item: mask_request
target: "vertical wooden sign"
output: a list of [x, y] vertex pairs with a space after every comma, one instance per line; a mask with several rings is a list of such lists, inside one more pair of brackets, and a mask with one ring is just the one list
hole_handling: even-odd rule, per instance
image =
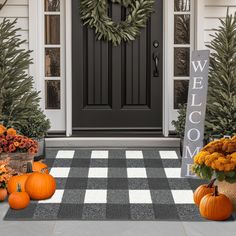
[[181, 177], [192, 177], [196, 176], [191, 172], [191, 166], [193, 163], [193, 158], [200, 150], [203, 146], [204, 134], [204, 126], [206, 106], [207, 97], [208, 81], [209, 64], [209, 60], [210, 50], [200, 50], [198, 51], [193, 51], [191, 61], [191, 69], [189, 85], [188, 100], [186, 116], [185, 130], [182, 159]]

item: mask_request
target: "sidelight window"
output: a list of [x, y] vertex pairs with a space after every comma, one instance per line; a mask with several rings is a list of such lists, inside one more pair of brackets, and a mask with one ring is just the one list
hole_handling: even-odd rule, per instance
[[65, 129], [65, 32], [65, 11], [65, 0], [41, 0], [41, 6], [42, 18], [43, 24], [41, 25], [43, 33], [40, 38], [42, 41], [43, 50], [42, 51], [42, 64], [41, 73], [43, 78], [42, 85], [42, 95], [44, 99], [42, 99], [45, 112], [47, 116], [51, 121], [52, 126], [51, 130], [58, 132], [63, 132]]
[[173, 94], [174, 92], [173, 101], [173, 108], [178, 110], [179, 105], [187, 102], [188, 88], [190, 72], [190, 55], [193, 48], [193, 26], [192, 28], [193, 20], [193, 1], [189, 0], [174, 0], [174, 17], [173, 19], [174, 23], [174, 27], [173, 32], [174, 30], [173, 41], [173, 72]]
[[45, 109], [61, 109], [61, 50], [61, 25], [60, 23], [61, 19], [60, 4], [60, 0], [45, 0], [44, 5], [44, 17], [45, 33], [45, 37], [44, 48], [45, 46], [44, 54], [44, 58], [45, 64], [44, 62], [45, 85]]

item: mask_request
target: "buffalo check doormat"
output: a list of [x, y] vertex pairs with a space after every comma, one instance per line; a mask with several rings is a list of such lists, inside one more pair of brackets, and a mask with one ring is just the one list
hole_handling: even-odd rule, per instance
[[[57, 190], [51, 199], [40, 201], [32, 201], [26, 209], [18, 211], [9, 209], [4, 219], [7, 220], [136, 220], [145, 221], [149, 220], [184, 221], [205, 221], [201, 217], [198, 209], [193, 202], [193, 191], [201, 184], [205, 183], [204, 180], [180, 178], [180, 171], [181, 161], [178, 149], [158, 149], [154, 148], [132, 149], [75, 149], [68, 150], [47, 149], [45, 163], [49, 166], [51, 174], [56, 178], [57, 186]], [[235, 220], [235, 215], [228, 220]]]

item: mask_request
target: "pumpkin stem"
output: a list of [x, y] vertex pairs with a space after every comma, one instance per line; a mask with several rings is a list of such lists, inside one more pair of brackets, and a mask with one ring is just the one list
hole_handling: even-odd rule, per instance
[[17, 192], [22, 192], [22, 189], [20, 183], [17, 183]]
[[214, 196], [218, 196], [219, 194], [218, 190], [218, 186], [214, 186], [214, 191], [212, 195]]
[[216, 180], [216, 178], [214, 178], [214, 180], [213, 178], [207, 186], [207, 188], [212, 188]]

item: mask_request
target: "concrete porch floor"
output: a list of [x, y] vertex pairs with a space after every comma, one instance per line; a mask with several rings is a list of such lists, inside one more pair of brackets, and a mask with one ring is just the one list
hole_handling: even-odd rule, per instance
[[163, 222], [165, 221], [157, 222], [133, 222], [125, 221], [127, 222], [115, 221], [68, 221], [2, 221], [8, 209], [8, 204], [6, 202], [0, 204], [0, 235], [19, 236], [19, 235], [32, 236], [54, 236], [58, 235], [71, 236], [139, 236], [190, 236], [222, 236], [220, 235], [229, 236], [234, 235], [236, 230], [236, 222], [170, 222]]

